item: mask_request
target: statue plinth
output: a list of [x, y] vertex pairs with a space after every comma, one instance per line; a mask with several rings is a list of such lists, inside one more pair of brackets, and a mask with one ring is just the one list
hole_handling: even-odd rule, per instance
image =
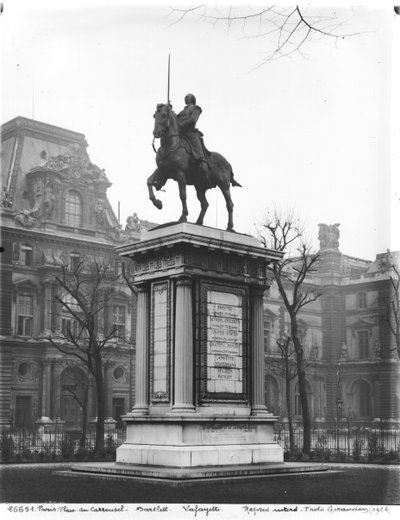
[[118, 253], [133, 260], [134, 284], [137, 289], [137, 314], [135, 406], [123, 419], [127, 422], [127, 440], [117, 451], [117, 463], [147, 465], [173, 469], [209, 466], [221, 468], [234, 464], [254, 464], [283, 461], [283, 450], [273, 440], [273, 424], [277, 419], [265, 408], [264, 379], [264, 340], [263, 295], [268, 285], [267, 264], [281, 259], [281, 253], [263, 248], [254, 237], [186, 223], [158, 227], [144, 234], [139, 242], [118, 247]]

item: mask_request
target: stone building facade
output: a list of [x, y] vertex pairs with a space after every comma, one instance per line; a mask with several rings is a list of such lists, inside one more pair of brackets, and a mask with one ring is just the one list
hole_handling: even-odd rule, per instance
[[[139, 240], [140, 232], [155, 224], [140, 221], [135, 213], [129, 218], [123, 230], [107, 199], [107, 191], [111, 184], [103, 170], [90, 162], [83, 134], [17, 116], [2, 126], [1, 171], [1, 239], [0, 379], [0, 428], [15, 426], [28, 428], [40, 425], [61, 424], [72, 430], [80, 428], [82, 413], [75, 394], [89, 382], [88, 420], [96, 418], [96, 402], [93, 382], [87, 375], [87, 370], [74, 356], [63, 354], [45, 338], [50, 335], [60, 342], [64, 342], [63, 329], [71, 325], [69, 316], [62, 312], [55, 299], [61, 293], [54, 278], [64, 264], [72, 269], [79, 261], [106, 263], [119, 272], [121, 261], [114, 249], [118, 245]], [[393, 296], [390, 278], [393, 274], [387, 254], [377, 255], [375, 262], [343, 255], [339, 248], [339, 225], [320, 224], [320, 256], [318, 270], [306, 279], [306, 284], [322, 295], [317, 300], [303, 308], [299, 320], [306, 350], [308, 390], [314, 427], [330, 427], [338, 421], [359, 425], [369, 425], [374, 421], [389, 427], [399, 424], [399, 362], [394, 337], [388, 328], [385, 303]], [[121, 421], [120, 416], [133, 408], [134, 401], [135, 325], [136, 311], [135, 298], [127, 287], [118, 287], [101, 317], [102, 323], [117, 327], [123, 340], [113, 341], [104, 371], [107, 420], [110, 427]], [[284, 420], [287, 415], [284, 377], [275, 369], [279, 356], [276, 341], [288, 328], [289, 320], [276, 287], [273, 283], [264, 300], [266, 388], [265, 398], [268, 409]], [[300, 400], [294, 378], [290, 385], [292, 413], [301, 425]], [[393, 254], [394, 261], [398, 263], [400, 254]]]
[[[107, 190], [111, 185], [104, 171], [91, 162], [86, 150], [87, 144], [82, 134], [18, 116], [1, 127], [2, 147], [1, 180], [2, 184], [1, 213], [2, 250], [1, 259], [1, 326], [0, 427], [15, 426], [29, 428], [42, 424], [61, 424], [70, 429], [79, 429], [82, 419], [82, 409], [79, 403], [84, 387], [89, 389], [87, 410], [89, 422], [96, 417], [95, 387], [87, 369], [75, 356], [63, 354], [45, 338], [50, 336], [65, 347], [64, 329], [74, 325], [71, 315], [55, 300], [56, 296], [65, 298], [55, 280], [63, 265], [72, 270], [81, 262], [107, 265], [117, 272], [120, 267], [119, 257], [114, 251], [114, 247], [128, 241], [138, 240], [141, 224], [136, 214], [129, 217], [125, 230], [120, 225], [107, 199]], [[106, 416], [110, 427], [121, 421], [119, 417], [133, 407], [133, 379], [135, 312], [135, 298], [129, 288], [121, 284], [114, 288], [106, 308], [100, 312], [99, 320], [118, 329], [118, 338], [110, 342], [110, 351], [103, 369], [106, 389]]]
[[[303, 336], [307, 362], [308, 395], [314, 427], [331, 427], [337, 423], [355, 426], [369, 426], [374, 423], [391, 428], [399, 425], [400, 409], [400, 384], [399, 371], [400, 365], [395, 336], [390, 332], [386, 305], [396, 298], [390, 279], [399, 280], [391, 266], [399, 265], [400, 253], [377, 254], [375, 261], [368, 261], [342, 254], [339, 248], [339, 225], [321, 224], [319, 237], [320, 245], [320, 257], [317, 270], [306, 278], [306, 285], [320, 295], [318, 299], [304, 307], [299, 315], [299, 327]], [[265, 312], [266, 401], [269, 408], [284, 419], [287, 415], [285, 379], [276, 367], [280, 358], [276, 340], [289, 329], [289, 318], [276, 287], [274, 283], [264, 302]], [[290, 385], [290, 397], [292, 413], [296, 422], [301, 425], [301, 408], [295, 377]]]

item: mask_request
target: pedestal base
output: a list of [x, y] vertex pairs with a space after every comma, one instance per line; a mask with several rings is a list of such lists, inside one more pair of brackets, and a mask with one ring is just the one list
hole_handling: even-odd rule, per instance
[[127, 481], [156, 484], [162, 484], [174, 487], [190, 486], [200, 482], [213, 485], [217, 482], [229, 482], [233, 480], [241, 480], [259, 478], [295, 477], [314, 476], [331, 475], [338, 472], [328, 471], [328, 467], [320, 464], [274, 463], [204, 467], [190, 468], [167, 468], [155, 466], [144, 466], [128, 464], [108, 463], [91, 463], [72, 466], [70, 470], [54, 472], [59, 475], [70, 477], [90, 477], [99, 479]]
[[254, 417], [204, 417], [194, 414], [187, 416], [173, 417], [175, 416], [123, 417], [127, 423], [127, 438], [124, 444], [117, 449], [117, 463], [156, 466], [175, 468], [193, 468], [203, 466], [219, 466], [245, 464], [276, 463], [283, 462], [283, 449], [273, 439], [273, 425], [277, 418], [271, 416], [266, 418]]

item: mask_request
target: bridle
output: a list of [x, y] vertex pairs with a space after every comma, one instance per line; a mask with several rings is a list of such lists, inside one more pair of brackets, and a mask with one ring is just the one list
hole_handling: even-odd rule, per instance
[[[162, 127], [162, 130], [160, 138], [161, 142], [165, 136], [170, 126], [170, 108], [167, 108], [167, 121], [166, 125]], [[169, 152], [173, 152], [177, 150], [180, 146], [179, 133], [175, 133], [177, 134], [170, 134], [169, 137], [178, 137], [176, 146], [172, 148], [167, 147], [165, 144], [161, 144], [162, 147]], [[157, 153], [157, 151], [155, 148], [154, 144], [156, 137], [154, 137], [152, 142], [152, 146], [155, 153]]]

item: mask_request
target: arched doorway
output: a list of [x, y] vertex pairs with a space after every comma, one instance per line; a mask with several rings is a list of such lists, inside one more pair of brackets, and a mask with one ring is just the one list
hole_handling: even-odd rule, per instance
[[278, 384], [274, 378], [269, 375], [266, 375], [265, 380], [265, 403], [267, 408], [269, 412], [273, 413], [275, 415], [280, 415], [280, 401], [279, 388]]
[[371, 388], [368, 382], [362, 379], [359, 379], [354, 382], [351, 388], [352, 400], [352, 410], [355, 418], [370, 419], [372, 416], [372, 395]]
[[65, 369], [61, 376], [61, 417], [64, 422], [66, 428], [75, 429], [81, 429], [83, 418], [83, 414], [87, 413], [88, 379], [85, 373], [80, 368], [74, 367]]

